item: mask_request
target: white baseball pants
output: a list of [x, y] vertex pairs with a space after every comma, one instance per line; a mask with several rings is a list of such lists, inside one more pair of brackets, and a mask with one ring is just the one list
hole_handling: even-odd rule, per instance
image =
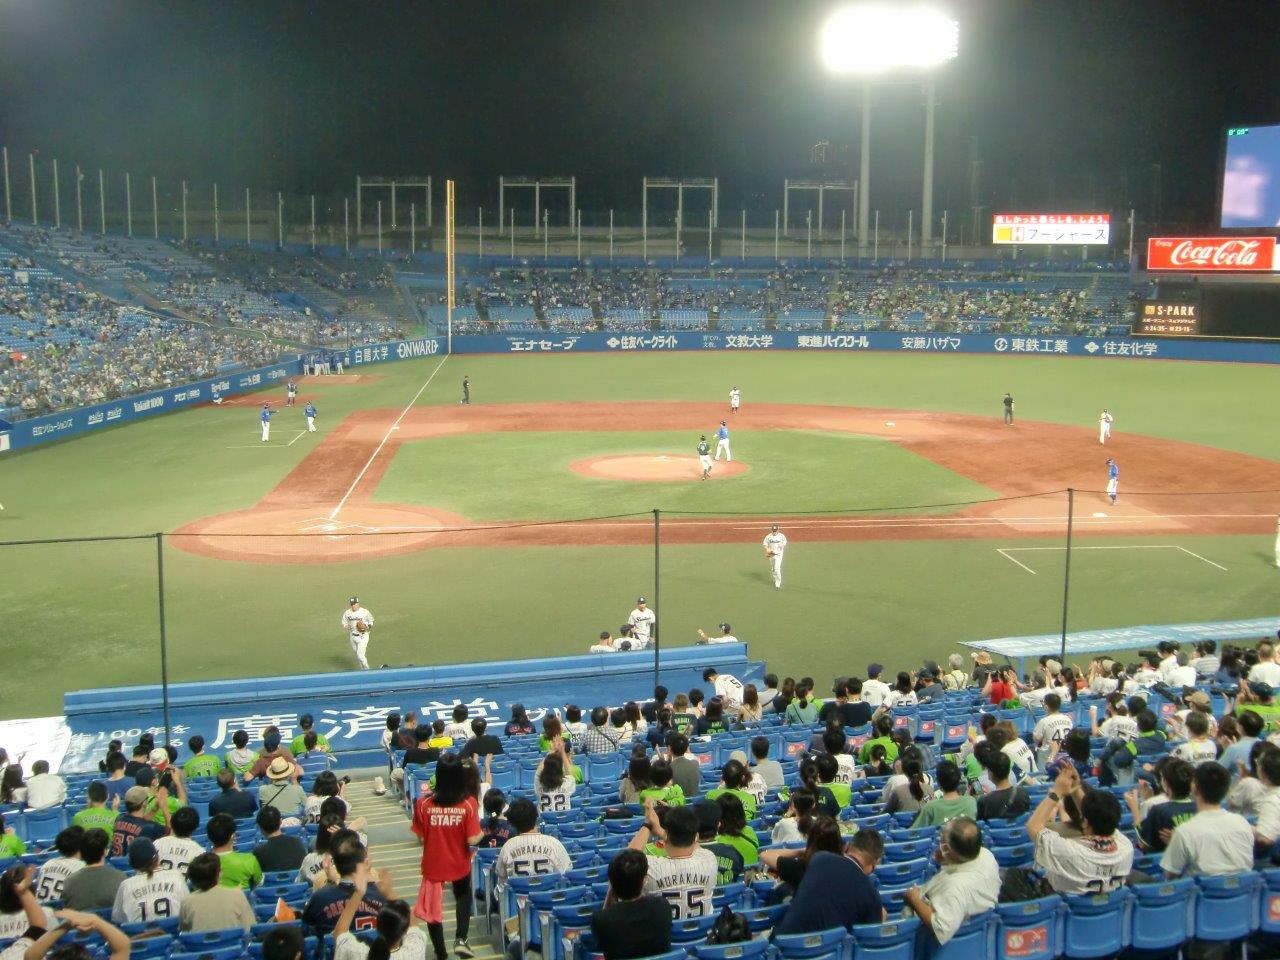
[[369, 634], [367, 633], [351, 633], [350, 638], [351, 648], [363, 670], [369, 670], [369, 665], [366, 656], [366, 652], [369, 641]]
[[314, 424], [314, 417], [307, 416], [306, 419], [307, 424], [308, 432], [317, 432]]
[[714, 459], [718, 461], [723, 450], [727, 461], [731, 462], [732, 458], [730, 450], [730, 444], [728, 439], [719, 439], [717, 445]]
[[775, 587], [780, 588], [782, 580], [782, 572], [783, 553], [780, 551], [775, 551], [772, 557], [767, 558], [772, 570]]
[[270, 421], [262, 421], [261, 426], [261, 439], [264, 443], [269, 440]]

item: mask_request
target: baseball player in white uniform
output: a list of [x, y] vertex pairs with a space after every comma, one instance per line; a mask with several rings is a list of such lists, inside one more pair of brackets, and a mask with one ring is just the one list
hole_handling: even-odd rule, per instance
[[730, 449], [729, 432], [727, 425], [727, 421], [721, 421], [720, 425], [717, 431], [717, 444], [714, 460], [719, 461], [722, 450], [728, 462], [732, 462], [732, 458]]
[[652, 632], [656, 622], [656, 615], [654, 611], [648, 608], [646, 598], [642, 596], [637, 598], [637, 606], [628, 617], [628, 623], [632, 628], [632, 634], [638, 648], [648, 648], [652, 643]]
[[1108, 411], [1104, 409], [1099, 418], [1099, 440], [1100, 444], [1105, 444], [1106, 440], [1110, 437], [1113, 420], [1112, 416]]
[[348, 631], [351, 648], [363, 670], [369, 670], [366, 652], [374, 619], [371, 613], [361, 605], [358, 597], [352, 596], [349, 600], [349, 608], [342, 614], [341, 625]]
[[781, 533], [778, 524], [773, 524], [770, 532], [762, 542], [766, 558], [770, 564], [776, 589], [781, 589], [782, 576], [781, 572], [784, 552], [788, 542], [786, 536]]
[[731, 414], [736, 414], [740, 406], [741, 398], [741, 393], [739, 389], [735, 387], [730, 390], [729, 396], [730, 402], [730, 408]]

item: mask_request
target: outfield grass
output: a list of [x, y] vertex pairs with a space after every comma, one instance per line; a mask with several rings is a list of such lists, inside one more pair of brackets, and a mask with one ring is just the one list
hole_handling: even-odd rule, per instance
[[[621, 624], [637, 592], [653, 593], [652, 552], [644, 548], [450, 549], [361, 563], [269, 567], [197, 557], [166, 547], [172, 675], [182, 680], [349, 667], [349, 651], [336, 622], [346, 596], [358, 591], [378, 617], [372, 659], [417, 664], [581, 652], [600, 630]], [[1003, 390], [1014, 392], [1020, 417], [1091, 426], [1104, 405], [1115, 414], [1118, 441], [1130, 430], [1280, 459], [1280, 434], [1259, 424], [1274, 395], [1274, 370], [1261, 366], [1012, 357], [714, 354], [450, 358], [418, 401], [419, 405], [456, 404], [461, 376], [471, 374], [476, 403], [591, 400], [724, 400], [731, 385], [742, 387], [745, 402], [827, 403], [999, 415]], [[692, 643], [695, 628], [726, 620], [779, 670], [821, 676], [848, 671], [873, 657], [897, 665], [947, 653], [956, 640], [1058, 629], [1061, 605], [1060, 554], [1025, 559], [1037, 574], [1026, 573], [995, 550], [1054, 541], [989, 541], [797, 544], [787, 555], [785, 590], [769, 587], [756, 544], [664, 548], [661, 615], [667, 643]], [[355, 386], [303, 386], [320, 410], [321, 435], [297, 437], [302, 414], [285, 410], [273, 423], [273, 444], [261, 447], [254, 408], [204, 408], [166, 416], [0, 460], [0, 537], [7, 539], [155, 532], [211, 514], [250, 506], [272, 489], [346, 413], [376, 407], [401, 410], [441, 361], [435, 359], [379, 366], [380, 380]], [[6, 669], [0, 675], [0, 716], [59, 713], [63, 689], [156, 680], [155, 541], [0, 548], [7, 620]], [[1276, 580], [1268, 538], [1191, 537], [1174, 541], [1229, 568], [1225, 573], [1173, 551], [1082, 552], [1073, 560], [1072, 625], [1086, 627], [1273, 614]], [[534, 509], [588, 514], [621, 497], [623, 485], [583, 479], [581, 493], [544, 497], [530, 478], [562, 473], [548, 461], [506, 474], [477, 437], [448, 439], [461, 447], [455, 462], [431, 463], [434, 440], [406, 445], [378, 496], [430, 502], [410, 489], [415, 482], [454, 490], [478, 516], [532, 516]], [[898, 489], [921, 472], [901, 473], [903, 451], [888, 443], [797, 434], [779, 441], [814, 444], [881, 464], [864, 481]], [[806, 460], [784, 483], [812, 483], [819, 494], [845, 483], [845, 472]], [[636, 497], [702, 495], [695, 486], [647, 485]], [[749, 473], [712, 488], [741, 490], [769, 469], [767, 454]], [[743, 457], [754, 437], [734, 432]], [[781, 480], [766, 496], [792, 496]]]
[[687, 483], [624, 482], [587, 477], [569, 470], [572, 463], [588, 458], [632, 454], [693, 454], [697, 437], [689, 432], [509, 432], [440, 437], [403, 445], [379, 486], [375, 500], [439, 507], [475, 520], [578, 518], [653, 510], [736, 513], [839, 510], [852, 502], [884, 504], [973, 501], [997, 496], [994, 492], [890, 441], [869, 437], [813, 431], [734, 430], [734, 458], [748, 465], [747, 473], [698, 481], [694, 463]]

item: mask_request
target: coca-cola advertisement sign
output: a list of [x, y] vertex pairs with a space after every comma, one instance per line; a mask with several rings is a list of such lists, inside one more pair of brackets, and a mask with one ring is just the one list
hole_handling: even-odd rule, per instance
[[1148, 244], [1147, 269], [1152, 270], [1167, 270], [1197, 272], [1270, 272], [1276, 269], [1276, 237], [1203, 237], [1149, 238]]

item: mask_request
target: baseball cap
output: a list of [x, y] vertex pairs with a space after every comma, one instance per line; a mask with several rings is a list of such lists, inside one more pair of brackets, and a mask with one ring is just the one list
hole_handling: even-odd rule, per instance
[[166, 749], [162, 748], [156, 748], [151, 751], [147, 760], [151, 765], [163, 768], [167, 766], [169, 762], [169, 755]]
[[156, 775], [156, 769], [151, 766], [140, 768], [135, 776], [135, 783], [139, 786], [146, 788], [151, 786], [155, 783]]
[[1190, 705], [1202, 708], [1208, 708], [1211, 703], [1210, 697], [1206, 692], [1199, 690], [1195, 690], [1186, 695], [1185, 700]]
[[722, 817], [721, 806], [715, 800], [702, 800], [695, 808], [695, 812], [698, 816], [699, 828], [700, 833], [708, 832], [719, 827]]
[[138, 837], [129, 844], [128, 855], [130, 866], [136, 870], [144, 869], [152, 863], [157, 857], [157, 851], [153, 842], [145, 837]]
[[354, 604], [359, 603], [359, 599], [356, 595], [349, 598], [349, 604]]
[[1269, 697], [1273, 695], [1273, 688], [1267, 683], [1259, 681], [1251, 681], [1249, 684], [1250, 691], [1256, 696], [1263, 697]]
[[1052, 674], [1057, 674], [1061, 672], [1062, 666], [1060, 662], [1054, 659], [1050, 659], [1045, 662], [1046, 669]]
[[135, 786], [129, 788], [124, 795], [124, 801], [126, 806], [139, 807], [145, 805], [150, 796], [149, 791], [144, 786]]
[[883, 666], [875, 661], [868, 664], [867, 671], [868, 675], [873, 677], [878, 675], [883, 672]]
[[723, 622], [718, 625], [722, 632], [726, 632], [727, 633], [731, 631], [730, 623]]
[[647, 601], [645, 597], [643, 596], [639, 596], [636, 601], [638, 603], [646, 603]]

